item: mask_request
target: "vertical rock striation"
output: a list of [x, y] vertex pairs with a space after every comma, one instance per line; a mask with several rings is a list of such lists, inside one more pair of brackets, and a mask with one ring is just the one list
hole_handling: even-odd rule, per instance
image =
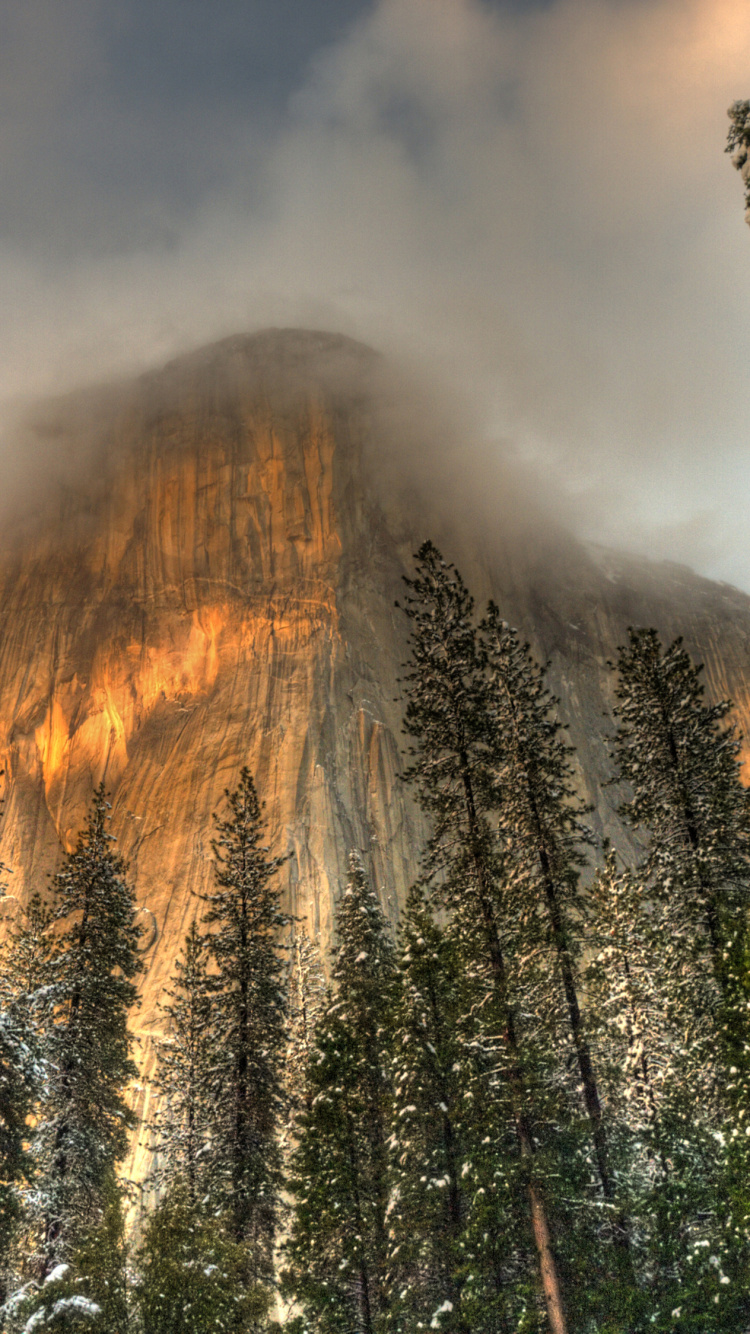
[[0, 747], [6, 807], [0, 830], [0, 859], [12, 868], [9, 891], [19, 901], [44, 883], [63, 847], [71, 847], [95, 785], [103, 776], [113, 800], [113, 826], [138, 888], [147, 964], [136, 1027], [145, 1045], [158, 1022], [157, 1001], [210, 874], [211, 816], [243, 764], [250, 765], [266, 803], [270, 843], [288, 857], [284, 872], [288, 904], [325, 943], [330, 939], [332, 911], [352, 845], [361, 849], [384, 902], [392, 914], [416, 870], [425, 831], [403, 783], [397, 677], [407, 654], [405, 618], [393, 607], [413, 549], [429, 534], [482, 595], [490, 594], [552, 664], [553, 678], [581, 758], [581, 783], [602, 806], [604, 826], [615, 828], [602, 738], [611, 687], [605, 667], [628, 623], [654, 624], [668, 637], [681, 633], [706, 663], [710, 691], [737, 699], [742, 719], [750, 722], [750, 598], [671, 566], [654, 566], [588, 550], [559, 532], [542, 542], [507, 541], [487, 523], [482, 536], [458, 501], [427, 488], [374, 485], [382, 436], [377, 413], [378, 357], [366, 348], [334, 335], [275, 331], [225, 341], [125, 385], [48, 404], [37, 415], [36, 434], [54, 442], [55, 456], [75, 459], [66, 477], [40, 490], [34, 510], [5, 524], [0, 557]]

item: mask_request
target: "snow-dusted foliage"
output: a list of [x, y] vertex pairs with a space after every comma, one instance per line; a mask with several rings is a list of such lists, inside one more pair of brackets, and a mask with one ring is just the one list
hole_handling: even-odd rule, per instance
[[481, 1040], [476, 1041], [483, 1025], [475, 1022], [474, 1003], [478, 997], [454, 933], [437, 925], [421, 886], [414, 887], [401, 927], [399, 961], [400, 990], [393, 1047], [394, 1100], [390, 1146], [392, 1158], [388, 1212], [390, 1310], [387, 1328], [399, 1331], [433, 1328], [462, 1332], [498, 1329], [512, 1304], [506, 1298], [518, 1265], [518, 1218], [514, 1218], [507, 1166], [517, 1189], [511, 1118], [505, 1117], [510, 1137], [496, 1157], [488, 1148], [498, 1149], [498, 1121]]
[[285, 1021], [284, 949], [280, 937], [290, 924], [280, 907], [280, 889], [275, 877], [284, 859], [271, 857], [263, 841], [263, 814], [249, 770], [243, 768], [236, 791], [225, 794], [230, 813], [217, 821], [214, 843], [215, 887], [206, 897], [207, 951], [212, 964], [210, 1028], [208, 1032], [209, 1092], [215, 1111], [206, 1155], [211, 1199], [215, 1207], [230, 1215], [232, 1236], [246, 1246], [249, 1279], [254, 1283], [271, 1277], [280, 1188], [279, 1124], [283, 1106], [283, 1060], [286, 1034]]
[[695, 1015], [687, 1022], [683, 970], [670, 949], [670, 926], [659, 903], [649, 898], [641, 876], [618, 866], [616, 856], [610, 852], [592, 891], [592, 958], [587, 973], [591, 1007], [599, 1025], [594, 1037], [600, 1057], [612, 1124], [618, 1134], [622, 1190], [626, 1197], [642, 1285], [654, 1304], [665, 1303], [695, 1275], [688, 1262], [692, 1245], [713, 1235], [714, 1186], [721, 1159], [715, 1092], [715, 1035], [709, 1014]]
[[28, 1150], [29, 1122], [36, 1108], [45, 1072], [42, 1048], [37, 1027], [38, 992], [35, 987], [27, 989], [22, 969], [16, 968], [15, 947], [18, 940], [10, 940], [0, 959], [0, 1306], [4, 1300], [8, 1283], [13, 1243], [22, 1214], [22, 1191], [30, 1185], [33, 1174], [33, 1160]]
[[704, 1073], [714, 1072], [717, 1098], [721, 1098], [724, 1078], [722, 1057], [727, 1065], [746, 1063], [750, 1054], [747, 961], [750, 935], [750, 793], [739, 780], [739, 741], [733, 727], [725, 724], [731, 706], [726, 702], [706, 705], [699, 673], [678, 640], [664, 651], [654, 631], [630, 631], [630, 641], [618, 659], [617, 717], [619, 726], [612, 747], [618, 778], [630, 791], [622, 808], [625, 818], [647, 837], [647, 855], [640, 871], [660, 915], [661, 949], [657, 958], [670, 980], [664, 1003], [678, 1012], [688, 1038], [711, 1024], [718, 1051]]
[[704, 1322], [720, 1314], [722, 1330], [741, 1329], [748, 1298], [749, 1222], [747, 1117], [750, 1110], [750, 1035], [749, 1026], [750, 796], [739, 780], [737, 734], [726, 723], [729, 703], [706, 704], [699, 672], [678, 640], [664, 651], [654, 630], [632, 631], [618, 658], [617, 733], [612, 744], [618, 779], [626, 788], [623, 814], [646, 838], [646, 855], [635, 876], [616, 876], [611, 862], [600, 884], [601, 918], [607, 924], [602, 959], [609, 957], [610, 988], [622, 994], [625, 1017], [630, 1016], [629, 1057], [620, 1083], [643, 1126], [642, 1143], [650, 1147], [653, 1190], [645, 1211], [652, 1255], [650, 1281], [665, 1305], [679, 1294], [683, 1320]]
[[649, 856], [644, 868], [653, 892], [669, 907], [680, 943], [696, 966], [706, 965], [705, 1003], [710, 1004], [710, 974], [715, 982], [717, 999], [731, 987], [731, 958], [727, 951], [729, 942], [747, 934], [747, 911], [750, 906], [750, 794], [739, 781], [739, 741], [732, 726], [723, 726], [731, 707], [728, 702], [706, 705], [699, 673], [678, 639], [664, 652], [654, 630], [633, 631], [617, 662], [618, 681], [616, 717], [619, 727], [612, 747], [618, 778], [632, 790], [622, 809], [629, 822], [649, 835]]
[[287, 1168], [295, 1146], [298, 1120], [308, 1101], [306, 1074], [315, 1042], [316, 1033], [327, 1002], [327, 986], [320, 950], [316, 942], [312, 941], [303, 927], [297, 924], [290, 951], [288, 987], [286, 1051], [284, 1065], [284, 1082], [286, 1102], [286, 1115], [281, 1137], [282, 1148]]
[[64, 859], [49, 908], [34, 898], [9, 934], [0, 973], [0, 1237], [7, 1279], [0, 1314], [6, 1334], [51, 1330], [113, 1334], [271, 1334], [279, 1260], [289, 1334], [672, 1334], [748, 1334], [750, 1290], [750, 799], [738, 776], [739, 748], [724, 704], [706, 703], [698, 673], [679, 641], [664, 651], [654, 630], [633, 631], [617, 662], [615, 778], [643, 860], [628, 866], [609, 848], [597, 873], [574, 763], [542, 668], [492, 604], [479, 625], [462, 578], [426, 543], [404, 597], [413, 653], [404, 678], [409, 779], [432, 826], [420, 879], [410, 892], [395, 948], [386, 917], [356, 853], [338, 906], [329, 991], [317, 947], [280, 908], [279, 861], [264, 844], [260, 802], [247, 769], [216, 828], [214, 887], [186, 939], [163, 1005], [165, 1024], [154, 1080], [160, 1109], [151, 1128], [160, 1200], [145, 1221], [129, 1282], [118, 1163], [132, 1122], [123, 1094], [133, 1069], [127, 1023], [138, 965], [133, 896], [107, 830], [108, 807], [100, 787], [75, 851]]
[[473, 602], [458, 573], [444, 562], [434, 545], [427, 543], [418, 552], [416, 578], [406, 580], [405, 611], [411, 623], [411, 660], [404, 682], [408, 694], [404, 728], [412, 740], [409, 776], [434, 827], [424, 863], [438, 901], [453, 914], [465, 957], [486, 981], [485, 1017], [491, 1033], [502, 1034], [503, 1096], [514, 1128], [517, 1153], [523, 1161], [530, 1237], [536, 1256], [548, 1321], [553, 1334], [562, 1334], [567, 1328], [564, 1299], [553, 1242], [548, 1193], [539, 1160], [533, 1084], [536, 1061], [523, 1042], [513, 976], [515, 922], [508, 912], [505, 895], [504, 852], [497, 828], [497, 757], [489, 683], [473, 623]]
[[386, 920], [357, 854], [350, 855], [348, 885], [338, 905], [336, 919], [337, 948], [332, 972], [336, 990], [321, 1014], [307, 1068], [304, 1101], [290, 1181], [295, 1203], [290, 1237], [285, 1249], [288, 1268], [284, 1285], [316, 1332], [341, 1334], [353, 1330], [371, 1334], [381, 1328], [387, 1307], [387, 1269], [388, 1139], [391, 1112], [390, 1043], [395, 977], [394, 949]]
[[15, 1334], [25, 1334], [26, 1330], [48, 1329], [73, 1334], [105, 1334], [127, 1328], [128, 1316], [125, 1246], [121, 1191], [112, 1173], [102, 1189], [98, 1214], [92, 1219], [78, 1219], [77, 1242], [71, 1250], [71, 1262], [57, 1264], [41, 1279], [35, 1278], [18, 1291], [6, 1307], [7, 1329]]
[[745, 218], [750, 226], [750, 100], [745, 99], [735, 101], [729, 108], [727, 113], [731, 122], [727, 138], [726, 152], [730, 153], [733, 165], [740, 171], [745, 188]]
[[138, 1275], [134, 1295], [139, 1330], [144, 1334], [225, 1334], [255, 1330], [264, 1326], [269, 1304], [268, 1293], [262, 1286], [247, 1282], [247, 1256], [245, 1246], [231, 1239], [208, 1211], [197, 1209], [187, 1196], [184, 1183], [176, 1183], [157, 1206], [148, 1220], [143, 1241], [137, 1256]]
[[43, 1273], [69, 1257], [83, 1225], [90, 1225], [103, 1206], [104, 1196], [115, 1163], [124, 1155], [133, 1118], [124, 1098], [125, 1087], [135, 1072], [126, 1017], [137, 996], [133, 980], [140, 968], [134, 896], [121, 858], [113, 851], [114, 840], [107, 827], [109, 807], [102, 786], [94, 795], [90, 813], [76, 846], [54, 878], [55, 919], [59, 926], [49, 961], [49, 1019], [44, 1037], [46, 1079], [33, 1145], [38, 1164], [36, 1187], [43, 1224]]
[[171, 987], [161, 1008], [166, 1022], [166, 1034], [157, 1044], [157, 1065], [153, 1083], [159, 1098], [157, 1113], [150, 1128], [155, 1156], [154, 1182], [158, 1186], [168, 1186], [179, 1178], [182, 1182], [188, 1199], [194, 1206], [210, 1189], [209, 1170], [211, 1165], [215, 1115], [212, 1076], [215, 1051], [212, 1023], [213, 981], [208, 972], [208, 943], [194, 921], [187, 934], [181, 955], [177, 960]]
[[135, 1295], [145, 1334], [181, 1329], [187, 1334], [266, 1327], [271, 1298], [274, 1246], [280, 1206], [281, 1174], [280, 1131], [286, 1104], [284, 1061], [286, 1034], [285, 948], [280, 936], [290, 924], [279, 905], [280, 891], [275, 879], [283, 859], [271, 857], [263, 841], [262, 811], [250, 772], [243, 768], [237, 790], [225, 793], [229, 815], [216, 821], [214, 889], [206, 895], [205, 930], [192, 923], [163, 1006], [166, 1034], [158, 1045], [154, 1083], [159, 1109], [151, 1128], [161, 1198], [147, 1226], [138, 1261], [141, 1272]]
[[[595, 1069], [582, 1010], [578, 972], [585, 916], [585, 899], [580, 890], [579, 873], [585, 863], [583, 851], [592, 840], [584, 819], [588, 810], [576, 792], [570, 745], [564, 739], [556, 710], [557, 702], [546, 687], [545, 674], [515, 630], [505, 622], [492, 602], [480, 627], [480, 639], [490, 687], [488, 732], [492, 737], [499, 837], [505, 850], [504, 876], [506, 902], [521, 928], [523, 954], [539, 967], [539, 953], [549, 952], [553, 957], [547, 962], [549, 984], [543, 1002], [548, 1014], [557, 1011], [574, 1045], [584, 1108], [591, 1127], [593, 1157], [605, 1199], [610, 1207], [614, 1243], [624, 1253], [628, 1249], [626, 1220], [617, 1205], [617, 1194]], [[558, 1030], [553, 1038], [559, 1050], [564, 1049], [566, 1035]]]

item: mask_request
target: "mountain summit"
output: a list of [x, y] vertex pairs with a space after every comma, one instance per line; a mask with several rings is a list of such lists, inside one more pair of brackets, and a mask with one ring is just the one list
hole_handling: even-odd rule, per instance
[[33, 431], [65, 472], [40, 487], [36, 507], [6, 523], [0, 562], [3, 632], [0, 648], [0, 747], [5, 784], [0, 859], [12, 869], [4, 911], [11, 914], [72, 844], [96, 784], [104, 779], [113, 804], [112, 823], [142, 904], [147, 964], [137, 1027], [145, 1040], [159, 1020], [155, 1006], [209, 876], [212, 815], [247, 764], [266, 803], [269, 843], [284, 863], [288, 908], [327, 942], [350, 848], [359, 848], [385, 905], [393, 915], [417, 869], [425, 831], [404, 785], [398, 677], [407, 654], [406, 624], [394, 604], [417, 545], [431, 535], [481, 596], [490, 593], [546, 660], [582, 766], [581, 782], [595, 798], [608, 773], [603, 740], [610, 683], [605, 666], [629, 623], [655, 625], [666, 639], [680, 634], [705, 665], [709, 691], [733, 696], [748, 721], [750, 598], [677, 567], [615, 557], [554, 532], [546, 543], [503, 532], [505, 506], [484, 500], [481, 523], [473, 523], [468, 495], [444, 485], [425, 467], [398, 472], [400, 414], [384, 407], [383, 359], [366, 347], [335, 335], [291, 329], [225, 339], [124, 385], [69, 396], [37, 410]]

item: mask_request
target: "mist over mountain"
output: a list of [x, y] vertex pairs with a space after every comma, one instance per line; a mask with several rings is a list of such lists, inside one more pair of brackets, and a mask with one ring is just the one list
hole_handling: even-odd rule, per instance
[[71, 2], [63, 13], [47, 0], [35, 0], [4, 18], [0, 142], [6, 187], [0, 206], [0, 401], [0, 462], [6, 495], [21, 461], [6, 423], [14, 402], [133, 372], [241, 329], [299, 325], [340, 330], [460, 390], [469, 419], [462, 435], [504, 442], [563, 497], [580, 536], [688, 564], [750, 588], [744, 502], [748, 481], [745, 385], [750, 276], [739, 179], [724, 154], [727, 105], [746, 94], [750, 17], [744, 0], [515, 0], [328, 0], [303, 16], [287, 3], [227, 6], [208, 23], [200, 5], [158, 5]]
[[159, 1021], [155, 1008], [210, 872], [211, 817], [245, 763], [253, 770], [266, 805], [272, 847], [289, 858], [282, 871], [288, 905], [326, 946], [350, 848], [359, 848], [385, 906], [394, 918], [417, 869], [427, 830], [404, 783], [399, 677], [408, 654], [406, 620], [395, 605], [416, 548], [429, 536], [459, 568], [479, 600], [491, 595], [546, 661], [579, 757], [581, 786], [598, 804], [599, 831], [619, 835], [604, 741], [612, 685], [606, 666], [629, 623], [655, 625], [667, 639], [683, 633], [691, 651], [704, 660], [710, 693], [735, 697], [742, 722], [750, 724], [750, 598], [677, 566], [636, 560], [581, 544], [513, 465], [467, 454], [456, 466], [455, 422], [377, 352], [339, 335], [297, 329], [228, 338], [129, 382], [40, 405], [26, 430], [77, 462], [63, 477], [40, 478], [3, 528], [0, 588], [5, 623], [0, 652], [0, 747], [6, 810], [0, 828], [0, 858], [12, 872], [5, 912], [11, 914], [72, 844], [96, 783], [104, 779], [113, 801], [113, 825], [136, 884], [148, 945], [137, 1028], [145, 1043]]

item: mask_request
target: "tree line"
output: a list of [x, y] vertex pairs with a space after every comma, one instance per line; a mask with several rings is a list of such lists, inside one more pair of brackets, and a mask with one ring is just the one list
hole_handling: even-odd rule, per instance
[[612, 778], [642, 854], [638, 861], [596, 844], [545, 668], [492, 603], [480, 619], [459, 573], [427, 542], [402, 598], [412, 653], [403, 680], [408, 781], [431, 826], [420, 869], [394, 933], [358, 852], [352, 852], [328, 962], [281, 907], [277, 859], [265, 844], [261, 802], [246, 768], [215, 826], [213, 883], [175, 964], [153, 1078], [157, 1112], [145, 1129], [153, 1155], [150, 1207], [128, 1243], [124, 1223], [129, 1188], [116, 1173], [135, 1125], [125, 1094], [136, 1073], [127, 1023], [140, 968], [134, 894], [110, 832], [105, 790], [96, 791], [87, 823], [44, 898], [33, 898], [5, 944], [0, 998], [0, 1249], [4, 1327], [12, 1334], [44, 1329], [173, 1334], [290, 1330], [292, 1334], [635, 1334], [639, 1331], [745, 1334], [750, 1327], [750, 1191], [748, 892], [750, 885], [750, 799], [739, 778], [739, 744], [726, 703], [708, 704], [697, 669], [679, 641], [665, 648], [653, 630], [631, 630], [616, 662]]

